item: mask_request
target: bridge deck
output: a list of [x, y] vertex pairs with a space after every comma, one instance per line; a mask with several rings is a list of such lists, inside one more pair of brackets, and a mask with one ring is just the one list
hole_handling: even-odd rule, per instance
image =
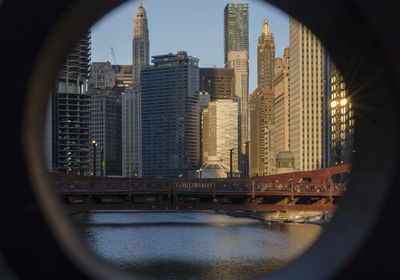
[[296, 172], [269, 176], [249, 178], [186, 180], [109, 178], [50, 173], [50, 178], [58, 195], [63, 201], [68, 209], [84, 210], [93, 209], [174, 209], [212, 210], [283, 211], [291, 210], [308, 211], [333, 211], [337, 206], [338, 199], [344, 194], [346, 187], [346, 181], [334, 182], [333, 178], [346, 175], [350, 172], [350, 164], [336, 167], [306, 172]]

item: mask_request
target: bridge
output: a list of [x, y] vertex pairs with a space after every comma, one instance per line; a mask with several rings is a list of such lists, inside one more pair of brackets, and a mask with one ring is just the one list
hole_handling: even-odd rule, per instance
[[136, 178], [115, 178], [73, 175], [54, 173], [50, 173], [50, 178], [57, 194], [65, 205], [66, 209], [73, 210], [167, 210], [171, 209], [188, 210], [218, 210], [269, 211], [332, 211], [336, 209], [340, 198], [346, 190], [347, 179], [351, 166], [346, 164], [334, 167], [312, 171], [296, 172], [267, 176], [244, 178], [205, 179], [158, 179]]

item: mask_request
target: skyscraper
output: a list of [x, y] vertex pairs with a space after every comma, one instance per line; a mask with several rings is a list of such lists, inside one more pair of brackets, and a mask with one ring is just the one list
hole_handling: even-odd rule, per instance
[[[103, 175], [106, 176], [112, 175], [121, 176], [122, 166], [122, 157], [121, 124], [121, 89], [116, 86], [112, 88], [100, 88], [94, 89], [89, 93], [91, 97], [90, 102], [91, 115], [90, 116], [90, 137], [97, 142], [98, 146], [96, 155], [97, 163], [96, 167], [97, 175], [101, 175], [100, 168], [102, 165], [102, 160], [104, 161], [105, 165], [103, 169]], [[88, 164], [92, 167], [93, 157]]]
[[274, 143], [273, 139], [274, 129], [274, 98], [272, 89], [259, 91], [257, 88], [250, 96], [250, 173], [252, 176], [269, 175], [274, 173], [275, 163]]
[[335, 65], [329, 57], [329, 82], [330, 102], [329, 106], [330, 108], [329, 112], [330, 122], [330, 163], [327, 163], [331, 166], [350, 163], [353, 149], [354, 123], [354, 112], [352, 108], [352, 104], [348, 90], [345, 84], [344, 79]]
[[269, 31], [269, 27], [268, 20], [264, 20], [264, 25], [263, 32], [258, 39], [257, 54], [257, 69], [258, 87], [260, 91], [267, 89], [272, 89], [272, 81], [274, 73], [275, 49], [274, 36]]
[[324, 93], [324, 49], [318, 38], [305, 26], [290, 16], [289, 24], [290, 28], [289, 39], [290, 37], [290, 69], [289, 73], [290, 97], [290, 148], [295, 160], [295, 164], [296, 170], [305, 171], [318, 169], [322, 167], [323, 163], [323, 146], [324, 128], [323, 115], [327, 104], [326, 97]]
[[263, 31], [258, 39], [257, 52], [257, 73], [258, 87], [253, 92], [250, 97], [250, 172], [251, 176], [262, 175], [274, 174], [275, 159], [273, 135], [274, 113], [273, 90], [272, 82], [274, 70], [275, 50], [274, 37], [269, 31], [268, 20], [264, 20]]
[[142, 3], [139, 3], [139, 7], [137, 8], [134, 23], [132, 50], [133, 63], [132, 68], [132, 86], [126, 89], [122, 97], [122, 109], [123, 161], [122, 159], [123, 176], [130, 177], [135, 176], [135, 174], [141, 175], [142, 164], [141, 145], [141, 86], [140, 82], [141, 70], [145, 67], [149, 65], [149, 40], [148, 23], [145, 9], [143, 7]]
[[248, 4], [246, 3], [233, 2], [226, 5], [224, 11], [224, 44], [225, 66], [234, 69], [235, 73], [235, 90], [236, 100], [238, 103], [238, 115], [239, 129], [238, 140], [239, 168], [241, 171], [245, 171], [245, 154], [244, 147], [248, 140], [248, 83], [249, 77], [248, 66]]
[[248, 41], [248, 3], [233, 2], [226, 5], [224, 11], [224, 48], [225, 58], [224, 60], [226, 65], [228, 59], [228, 53], [232, 51], [248, 51], [249, 42]]
[[90, 100], [86, 92], [86, 88], [89, 68], [90, 55], [89, 51], [90, 47], [90, 32], [88, 32], [78, 42], [67, 57], [65, 62], [62, 66], [54, 84], [46, 126], [46, 149], [48, 160], [48, 169], [52, 171], [73, 174], [87, 175], [89, 171], [88, 158], [89, 160], [89, 119], [90, 115], [89, 104]]
[[289, 48], [285, 48], [284, 52], [283, 59], [279, 57], [275, 59], [274, 75], [273, 80], [274, 104], [274, 122], [275, 126], [274, 135], [275, 153], [277, 154], [282, 151], [290, 151], [289, 126], [290, 115], [289, 106], [289, 69], [290, 65], [289, 58]]
[[194, 178], [196, 169], [200, 166], [200, 119], [199, 96], [199, 76], [198, 59], [187, 55], [183, 50], [175, 54], [153, 56], [154, 67], [143, 68], [141, 75], [142, 97], [142, 147], [143, 177], [150, 177], [177, 178], [181, 176], [185, 178]]

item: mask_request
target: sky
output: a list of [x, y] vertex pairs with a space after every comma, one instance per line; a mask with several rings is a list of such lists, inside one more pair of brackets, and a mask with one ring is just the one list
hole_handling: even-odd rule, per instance
[[[132, 45], [133, 21], [139, 2], [143, 2], [143, 7], [145, 8], [148, 20], [150, 47], [150, 56], [172, 53], [182, 50], [187, 51], [188, 55], [199, 58], [199, 67], [224, 67], [223, 17], [225, 5], [234, 1], [220, 0], [153, 0], [135, 1], [131, 0], [114, 9], [97, 22], [92, 28], [92, 53], [91, 58], [92, 62], [102, 62], [109, 61], [113, 64], [132, 64]], [[249, 94], [257, 87], [257, 41], [263, 30], [263, 20], [268, 19], [271, 33], [274, 35], [276, 48], [276, 57], [282, 57], [284, 48], [289, 47], [289, 18], [287, 14], [271, 5], [260, 1], [255, 0], [251, 1], [238, 1], [249, 4]], [[111, 46], [114, 50], [116, 61], [112, 57]]]

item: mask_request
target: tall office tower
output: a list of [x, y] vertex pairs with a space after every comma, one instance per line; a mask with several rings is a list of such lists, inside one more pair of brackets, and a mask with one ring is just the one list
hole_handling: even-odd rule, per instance
[[272, 89], [260, 91], [257, 88], [250, 96], [250, 176], [257, 176], [274, 174], [275, 168], [275, 159], [273, 135], [274, 135], [274, 98]]
[[224, 47], [225, 67], [234, 69], [235, 73], [235, 93], [239, 108], [238, 109], [239, 132], [238, 151], [240, 156], [239, 159], [239, 168], [242, 172], [246, 169], [245, 164], [245, 154], [244, 147], [248, 140], [248, 82], [249, 78], [248, 65], [248, 4], [246, 3], [233, 2], [226, 5], [224, 11]]
[[87, 32], [71, 51], [62, 67], [55, 81], [52, 94], [46, 128], [46, 150], [48, 158], [48, 168], [52, 171], [73, 174], [87, 175], [89, 171], [88, 159], [89, 155], [89, 119], [90, 115], [89, 106], [89, 97], [86, 93], [90, 56], [90, 32]]
[[324, 129], [323, 114], [327, 103], [324, 91], [324, 50], [322, 45], [318, 38], [307, 27], [290, 16], [289, 24], [290, 28], [290, 69], [289, 73], [290, 99], [290, 148], [295, 160], [295, 164], [296, 170], [305, 171], [318, 169], [322, 167], [323, 163], [323, 138]]
[[[96, 150], [96, 167], [97, 175], [112, 176], [122, 176], [122, 156], [121, 111], [121, 89], [117, 87], [112, 88], [99, 88], [95, 89], [89, 93], [91, 95], [90, 102], [90, 109], [91, 113], [90, 120], [90, 137], [97, 142], [98, 146]], [[93, 169], [93, 156], [89, 162], [92, 171]], [[104, 162], [105, 166], [102, 166], [102, 162]]]
[[200, 92], [208, 92], [212, 101], [219, 99], [235, 99], [235, 80], [234, 69], [230, 68], [200, 68]]
[[274, 36], [269, 31], [268, 20], [264, 20], [264, 29], [262, 35], [258, 38], [257, 55], [257, 69], [258, 87], [260, 91], [267, 89], [272, 89], [272, 82], [274, 74], [275, 49]]
[[290, 151], [289, 124], [290, 115], [289, 106], [289, 93], [289, 71], [290, 67], [289, 58], [290, 60], [289, 48], [285, 48], [283, 58], [278, 57], [275, 61], [273, 82], [274, 102], [274, 122], [275, 126], [274, 133], [274, 142], [276, 155], [277, 154], [282, 151]]
[[334, 63], [331, 60], [329, 64], [330, 71], [329, 75], [330, 83], [330, 134], [330, 142], [331, 146], [330, 153], [331, 153], [330, 160], [330, 166], [350, 163], [353, 149], [354, 125], [354, 113], [352, 109], [352, 103], [342, 75], [340, 73]]
[[142, 95], [142, 163], [143, 177], [150, 177], [155, 178], [161, 176], [165, 178], [177, 178], [181, 176], [185, 178], [195, 178], [195, 170], [200, 166], [200, 134], [199, 79], [198, 59], [187, 55], [186, 51], [181, 51], [176, 54], [153, 56], [154, 67], [143, 68], [141, 75]]
[[126, 89], [122, 97], [122, 112], [123, 158], [122, 165], [124, 177], [135, 177], [137, 173], [140, 177], [142, 175], [141, 134], [142, 130], [141, 125], [141, 86], [140, 82], [141, 70], [149, 65], [149, 40], [148, 23], [145, 10], [143, 7], [142, 3], [140, 3], [135, 15], [132, 48], [133, 52], [132, 79], [132, 86]]
[[238, 168], [238, 155], [237, 151], [238, 141], [238, 120], [237, 116], [238, 110], [237, 101], [226, 99], [220, 99], [208, 104], [208, 109], [204, 112], [206, 116], [206, 121], [203, 132], [207, 140], [207, 147], [203, 147], [207, 152], [208, 158], [213, 157], [218, 157], [225, 166], [230, 166], [230, 149], [234, 148], [232, 159], [232, 168], [237, 174]]

